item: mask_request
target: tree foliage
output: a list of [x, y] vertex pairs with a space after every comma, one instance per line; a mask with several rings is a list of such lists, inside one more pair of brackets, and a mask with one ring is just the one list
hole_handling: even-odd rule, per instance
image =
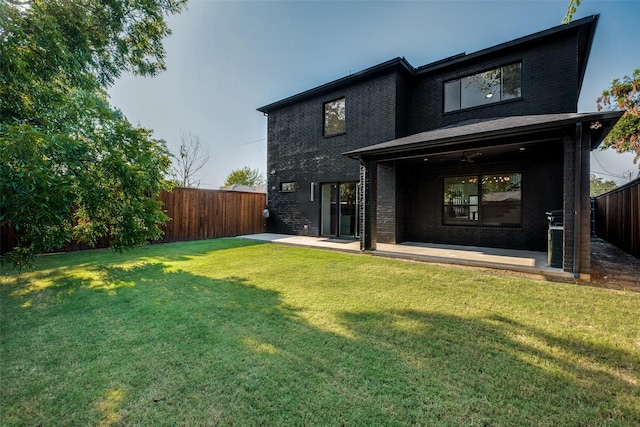
[[264, 184], [265, 180], [261, 172], [257, 169], [253, 169], [253, 170], [248, 167], [243, 167], [243, 168], [234, 170], [230, 172], [225, 181], [224, 186], [239, 185], [251, 186], [255, 186]]
[[605, 109], [615, 109], [624, 110], [625, 113], [604, 140], [602, 148], [605, 149], [611, 147], [615, 148], [618, 153], [629, 152], [635, 153], [634, 165], [640, 158], [640, 68], [633, 71], [632, 77], [626, 76], [621, 79], [614, 79], [611, 83], [609, 87], [602, 92], [602, 96], [597, 99], [597, 105], [598, 111]]
[[581, 0], [570, 0], [566, 13], [562, 21], [562, 24], [567, 24], [571, 22], [575, 13], [577, 12], [577, 8], [580, 6]]
[[201, 142], [199, 136], [188, 133], [182, 133], [179, 149], [177, 153], [172, 154], [173, 162], [172, 160], [171, 177], [177, 185], [183, 187], [199, 187], [201, 181], [195, 177], [201, 169], [206, 165], [210, 157], [209, 151]]
[[101, 237], [111, 236], [114, 249], [124, 249], [161, 236], [158, 225], [167, 219], [154, 197], [167, 185], [164, 179], [170, 165], [169, 154], [163, 142], [153, 139], [151, 130], [133, 126], [120, 112], [109, 105], [106, 90], [123, 72], [152, 77], [165, 68], [162, 39], [171, 33], [164, 19], [166, 14], [180, 12], [184, 6], [183, 0], [4, 0], [0, 5], [0, 222], [17, 228], [19, 239], [9, 257], [17, 267], [27, 265], [35, 253], [56, 249], [73, 238], [93, 244]]
[[590, 178], [590, 197], [595, 197], [608, 192], [618, 187], [617, 183], [612, 180], [606, 180], [606, 181], [602, 178], [597, 177], [591, 173]]

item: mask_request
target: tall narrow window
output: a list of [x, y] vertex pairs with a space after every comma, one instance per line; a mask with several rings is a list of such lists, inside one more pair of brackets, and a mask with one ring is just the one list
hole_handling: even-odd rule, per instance
[[499, 68], [453, 80], [444, 83], [444, 111], [449, 112], [497, 102], [509, 99], [517, 98], [521, 96], [521, 64], [517, 63]]
[[476, 224], [478, 220], [478, 193], [479, 185], [477, 176], [465, 176], [463, 177], [455, 177], [445, 178], [444, 183], [444, 224]]
[[345, 132], [345, 98], [341, 98], [336, 100], [324, 103], [324, 125], [323, 132], [324, 136], [330, 136], [340, 134]]

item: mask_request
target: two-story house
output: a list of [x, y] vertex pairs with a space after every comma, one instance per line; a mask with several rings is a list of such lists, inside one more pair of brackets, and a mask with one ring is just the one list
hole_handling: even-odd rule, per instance
[[360, 239], [362, 251], [375, 249], [376, 243], [425, 242], [546, 251], [548, 243], [548, 211], [559, 210], [563, 212], [562, 266], [565, 271], [588, 274], [590, 253], [589, 152], [597, 147], [620, 116], [621, 112], [577, 113], [577, 104], [598, 19], [596, 15], [469, 54], [461, 54], [416, 68], [400, 57], [257, 109], [268, 116], [268, 176], [269, 232]]

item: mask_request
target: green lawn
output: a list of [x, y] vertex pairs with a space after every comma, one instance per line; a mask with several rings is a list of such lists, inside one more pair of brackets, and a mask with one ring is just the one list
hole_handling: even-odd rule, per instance
[[231, 239], [150, 246], [122, 254], [102, 250], [39, 257], [36, 269], [18, 274], [4, 266], [0, 273], [0, 425], [130, 425], [173, 426], [230, 425], [342, 425], [563, 426], [640, 425], [640, 294], [567, 284], [536, 281], [505, 274]]

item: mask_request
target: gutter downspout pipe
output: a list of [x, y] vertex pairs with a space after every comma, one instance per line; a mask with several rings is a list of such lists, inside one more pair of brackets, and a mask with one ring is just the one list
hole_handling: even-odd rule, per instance
[[581, 207], [582, 196], [582, 122], [576, 123], [575, 136], [576, 140], [575, 149], [574, 186], [574, 208], [573, 263], [573, 274], [575, 279], [579, 279], [580, 273], [581, 234], [581, 214], [582, 206]]

